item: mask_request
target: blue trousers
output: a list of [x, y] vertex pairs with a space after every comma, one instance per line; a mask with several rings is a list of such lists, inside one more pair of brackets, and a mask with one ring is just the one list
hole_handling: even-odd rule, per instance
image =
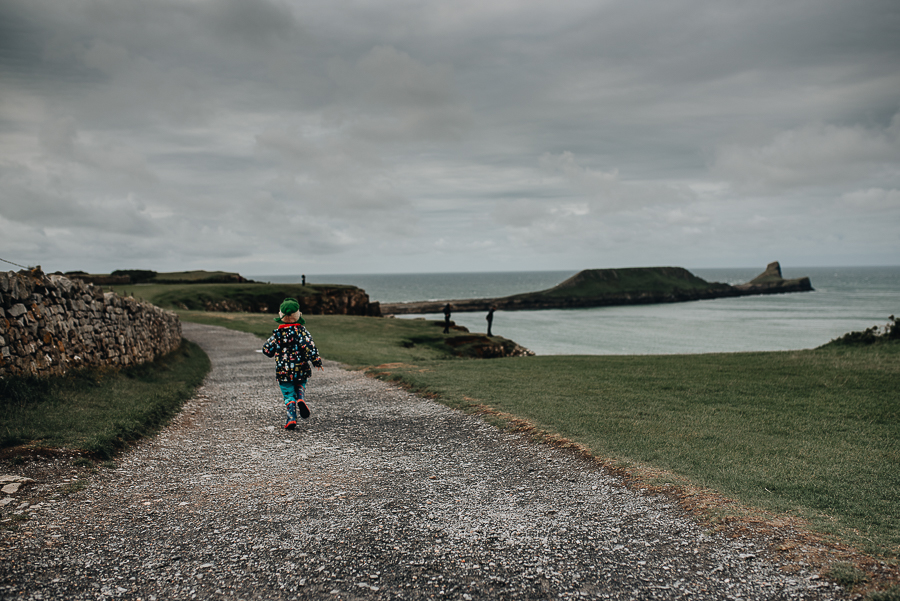
[[287, 413], [287, 423], [297, 420], [297, 402], [304, 400], [306, 381], [286, 382], [278, 382], [282, 392]]

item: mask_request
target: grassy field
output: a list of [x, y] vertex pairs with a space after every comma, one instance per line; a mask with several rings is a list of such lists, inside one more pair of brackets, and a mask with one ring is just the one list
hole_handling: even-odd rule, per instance
[[148, 284], [112, 286], [110, 288], [120, 294], [133, 296], [139, 300], [147, 301], [164, 308], [186, 308], [190, 310], [203, 310], [207, 302], [216, 303], [226, 301], [234, 301], [246, 306], [269, 306], [275, 311], [285, 297], [299, 298], [316, 296], [326, 291], [353, 287], [336, 285], [265, 284], [259, 283], [228, 283], [166, 284], [146, 283]]
[[6, 378], [0, 382], [0, 449], [23, 445], [31, 447], [60, 448], [83, 450], [107, 459], [128, 442], [155, 432], [173, 416], [201, 383], [210, 367], [207, 355], [194, 344], [186, 342], [180, 349], [151, 363], [115, 371], [81, 370], [64, 377], [42, 378]]
[[585, 445], [596, 455], [629, 464], [648, 464], [686, 477], [694, 484], [716, 490], [752, 506], [807, 518], [820, 531], [852, 538], [857, 545], [895, 557], [900, 549], [900, 518], [896, 509], [900, 494], [900, 346], [782, 353], [752, 353], [684, 356], [542, 357], [433, 365], [420, 363], [416, 369], [397, 367], [387, 370], [416, 389], [438, 394], [447, 403], [463, 407], [477, 402], [527, 419], [537, 427]]
[[[316, 345], [323, 357], [340, 362], [355, 368], [371, 367], [383, 364], [400, 362], [404, 363], [457, 360], [461, 359], [453, 354], [455, 349], [446, 343], [449, 338], [465, 335], [459, 332], [443, 335], [443, 322], [400, 319], [386, 319], [355, 316], [327, 315], [305, 315], [306, 326], [313, 335]], [[241, 313], [221, 313], [186, 311], [178, 311], [182, 320], [221, 326], [252, 333], [264, 338], [269, 337], [277, 325], [273, 321], [273, 315]]]
[[[797, 352], [743, 353], [666, 356], [554, 356], [482, 360], [448, 359], [439, 343], [440, 330], [426, 322], [358, 317], [310, 316], [307, 324], [324, 356], [357, 368], [376, 367], [382, 377], [398, 380], [462, 410], [482, 405], [526, 419], [538, 428], [584, 445], [597, 456], [628, 466], [654, 466], [698, 486], [712, 488], [750, 507], [806, 518], [814, 530], [833, 535], [873, 554], [896, 558], [900, 552], [900, 374], [900, 344], [884, 344], [861, 347], [833, 347]], [[270, 315], [182, 313], [182, 319], [218, 324], [267, 336], [273, 327]]]

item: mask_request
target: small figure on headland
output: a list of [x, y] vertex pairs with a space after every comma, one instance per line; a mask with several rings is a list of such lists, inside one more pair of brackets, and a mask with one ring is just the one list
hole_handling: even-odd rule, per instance
[[263, 346], [262, 351], [267, 357], [276, 357], [276, 377], [283, 395], [287, 416], [284, 429], [292, 429], [296, 427], [297, 412], [303, 420], [309, 417], [310, 411], [304, 400], [306, 383], [312, 373], [310, 362], [319, 370], [323, 370], [322, 361], [311, 336], [304, 326], [306, 321], [302, 318], [298, 301], [292, 298], [286, 298], [280, 306], [279, 317], [273, 320], [280, 324]]
[[444, 328], [443, 332], [445, 335], [449, 333], [451, 313], [451, 306], [448, 302], [443, 309], [443, 313], [445, 318], [444, 323]]
[[301, 276], [302, 280], [302, 285], [305, 286], [306, 284], [306, 278], [305, 274]]
[[492, 329], [493, 315], [497, 307], [491, 306], [487, 314], [486, 319], [488, 324], [487, 333], [488, 336], [492, 336]]

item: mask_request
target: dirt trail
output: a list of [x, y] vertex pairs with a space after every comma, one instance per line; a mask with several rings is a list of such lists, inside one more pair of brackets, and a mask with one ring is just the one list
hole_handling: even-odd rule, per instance
[[480, 420], [333, 364], [314, 374], [307, 393], [313, 416], [293, 432], [281, 429], [282, 411], [272, 362], [256, 351], [262, 344], [256, 337], [216, 327], [185, 324], [185, 336], [201, 345], [212, 358], [213, 371], [198, 394], [162, 434], [119, 457], [116, 469], [102, 469], [84, 490], [66, 495], [38, 510], [19, 532], [3, 534], [0, 568], [0, 599], [466, 599], [846, 599], [844, 591], [810, 573], [788, 575], [751, 540], [733, 540], [706, 532], [664, 498], [642, 495], [574, 456], [497, 430]]

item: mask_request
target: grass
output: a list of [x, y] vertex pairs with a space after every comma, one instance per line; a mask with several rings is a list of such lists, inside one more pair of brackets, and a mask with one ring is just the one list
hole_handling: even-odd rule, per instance
[[892, 586], [887, 589], [873, 591], [864, 596], [864, 601], [900, 601], [900, 586]]
[[135, 285], [120, 285], [109, 287], [120, 294], [129, 294], [140, 300], [147, 301], [164, 308], [171, 309], [204, 310], [207, 303], [235, 302], [248, 307], [261, 307], [275, 312], [285, 297], [299, 298], [316, 296], [329, 291], [355, 288], [351, 286], [331, 285], [319, 285], [244, 283], [204, 283], [166, 284], [148, 283]]
[[209, 358], [194, 343], [184, 342], [181, 348], [151, 363], [116, 371], [84, 370], [70, 373], [67, 377], [41, 378], [6, 378], [0, 382], [0, 449], [19, 445], [83, 450], [106, 459], [129, 442], [157, 431], [193, 394], [210, 369]]
[[435, 393], [451, 405], [464, 406], [477, 402], [528, 420], [539, 428], [587, 446], [595, 456], [662, 468], [740, 500], [743, 504], [804, 517], [820, 531], [851, 538], [867, 550], [896, 556], [900, 550], [900, 518], [896, 510], [900, 484], [900, 345], [887, 347], [844, 350], [820, 350], [786, 353], [750, 353], [682, 356], [544, 357], [444, 364], [392, 369], [390, 373], [416, 389]]
[[[379, 366], [380, 377], [400, 381], [415, 390], [432, 394], [445, 403], [464, 410], [484, 406], [525, 419], [547, 433], [577, 442], [599, 457], [626, 465], [656, 467], [670, 472], [694, 485], [716, 490], [750, 507], [805, 518], [814, 530], [831, 535], [881, 557], [896, 558], [900, 552], [900, 514], [896, 511], [900, 487], [900, 344], [884, 344], [861, 347], [832, 346], [809, 351], [655, 356], [556, 356], [476, 360], [449, 359], [434, 338], [442, 338], [437, 327], [421, 321], [334, 316], [311, 316], [307, 325], [323, 355], [357, 368]], [[182, 313], [184, 320], [218, 324], [267, 336], [271, 330], [271, 316]]]
[[196, 270], [194, 271], [156, 273], [153, 279], [168, 282], [182, 282], [191, 283], [202, 282], [210, 280], [221, 279], [232, 277], [239, 277], [237, 273], [218, 271], [209, 272], [202, 270]]
[[[423, 320], [391, 319], [336, 315], [305, 315], [306, 325], [323, 357], [340, 362], [355, 368], [372, 367], [389, 363], [407, 363], [458, 360], [447, 340], [465, 334], [456, 331], [448, 335], [442, 334], [443, 323]], [[225, 313], [178, 311], [182, 320], [226, 327], [255, 334], [263, 338], [269, 337], [277, 325], [273, 321], [273, 315], [244, 313]]]
[[606, 269], [584, 270], [556, 286], [547, 290], [516, 295], [509, 298], [535, 299], [572, 298], [597, 298], [609, 295], [630, 294], [660, 294], [725, 289], [727, 285], [716, 283], [710, 283], [692, 274], [683, 268], [673, 267], [651, 267], [645, 268]]
[[867, 574], [853, 564], [846, 562], [837, 562], [828, 567], [826, 574], [830, 579], [845, 587], [850, 587], [867, 581]]

